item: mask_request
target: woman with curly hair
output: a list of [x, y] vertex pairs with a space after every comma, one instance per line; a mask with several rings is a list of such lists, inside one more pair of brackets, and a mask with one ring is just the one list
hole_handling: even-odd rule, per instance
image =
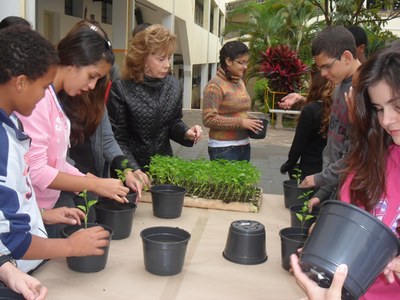
[[153, 155], [157, 154], [173, 156], [170, 139], [184, 146], [190, 147], [200, 139], [202, 131], [200, 126], [196, 125], [190, 128], [182, 121], [182, 89], [178, 80], [170, 74], [170, 63], [171, 57], [176, 49], [176, 36], [163, 26], [156, 24], [147, 27], [134, 35], [130, 40], [122, 72], [122, 79], [112, 84], [107, 104], [108, 111], [115, 137], [126, 156], [140, 168], [145, 169]]

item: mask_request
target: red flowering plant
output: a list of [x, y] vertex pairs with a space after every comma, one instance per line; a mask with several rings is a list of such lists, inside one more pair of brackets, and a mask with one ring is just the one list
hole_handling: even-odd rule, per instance
[[288, 45], [280, 45], [273, 47], [269, 47], [266, 51], [261, 53], [261, 61], [260, 70], [264, 76], [268, 79], [269, 90], [289, 93], [292, 92], [299, 92], [302, 88], [305, 81], [304, 75], [308, 73], [308, 68], [298, 56], [298, 52], [291, 50]]

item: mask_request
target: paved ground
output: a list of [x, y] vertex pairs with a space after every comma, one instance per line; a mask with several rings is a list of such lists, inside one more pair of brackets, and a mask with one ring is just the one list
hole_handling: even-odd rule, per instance
[[[279, 170], [282, 163], [286, 161], [288, 152], [290, 148], [294, 134], [294, 129], [280, 129], [268, 128], [266, 138], [262, 140], [251, 140], [252, 153], [251, 162], [262, 172], [260, 185], [265, 193], [283, 195], [282, 181], [288, 179], [287, 175], [282, 175]], [[208, 138], [208, 128], [203, 128], [204, 134], [204, 138], [192, 148], [184, 147], [176, 143], [172, 142], [173, 151], [176, 156], [187, 159], [208, 158], [207, 144]], [[184, 120], [189, 127], [197, 124], [202, 126], [201, 114], [201, 110], [183, 110]]]

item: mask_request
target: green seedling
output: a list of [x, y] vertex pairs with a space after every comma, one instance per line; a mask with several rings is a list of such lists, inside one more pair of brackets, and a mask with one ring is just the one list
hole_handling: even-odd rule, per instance
[[296, 217], [298, 218], [301, 223], [301, 224], [302, 229], [304, 227], [304, 223], [308, 220], [314, 218], [314, 215], [310, 214], [309, 208], [308, 205], [311, 196], [313, 192], [313, 190], [308, 190], [310, 191], [304, 192], [298, 197], [299, 200], [302, 199], [304, 200], [303, 205], [300, 211], [301, 212], [296, 213]]
[[302, 170], [298, 168], [294, 168], [294, 170], [293, 168], [294, 174], [292, 175], [295, 179], [297, 183], [297, 186], [299, 186], [301, 182], [301, 180]]
[[115, 169], [115, 171], [119, 180], [123, 183], [125, 183], [126, 178], [127, 174], [127, 172], [132, 171], [132, 168], [128, 168], [127, 165], [128, 165], [128, 161], [129, 160], [125, 159], [121, 162], [121, 169]]
[[83, 192], [79, 193], [79, 196], [83, 198], [85, 202], [85, 205], [78, 205], [77, 208], [81, 209], [84, 213], [85, 215], [84, 220], [85, 228], [87, 228], [88, 214], [89, 216], [90, 209], [93, 205], [97, 203], [98, 200], [88, 200], [87, 197], [87, 192], [86, 188]]

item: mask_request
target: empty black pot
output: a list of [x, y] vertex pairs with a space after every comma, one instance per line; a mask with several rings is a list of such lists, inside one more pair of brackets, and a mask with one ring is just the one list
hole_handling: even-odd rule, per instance
[[266, 238], [264, 225], [256, 221], [246, 220], [238, 220], [231, 223], [225, 248], [222, 255], [228, 260], [240, 264], [250, 265], [253, 264], [259, 264], [265, 262], [268, 257], [266, 251]]
[[130, 236], [132, 228], [134, 212], [135, 212], [137, 206], [134, 202], [124, 203], [119, 203], [115, 201], [111, 200], [103, 200], [95, 204], [97, 220], [97, 223], [106, 225], [112, 228], [113, 232], [112, 240], [124, 239]]
[[186, 189], [182, 187], [174, 185], [165, 184], [161, 185], [155, 185], [150, 188], [152, 199], [152, 204], [153, 212], [154, 216], [161, 218], [171, 219], [180, 217], [182, 211]]
[[268, 120], [263, 118], [258, 119], [261, 120], [262, 120], [263, 125], [263, 129], [256, 132], [256, 133], [250, 130], [247, 130], [248, 134], [249, 137], [253, 139], [261, 139], [265, 138], [267, 130], [268, 124]]
[[[107, 261], [109, 249], [109, 246], [104, 248], [105, 251], [103, 255], [99, 255], [76, 257], [66, 257], [67, 264], [69, 268], [75, 271], [87, 273], [96, 272], [103, 270], [105, 268]], [[62, 235], [66, 238], [75, 232], [83, 228], [83, 223], [82, 226], [74, 225], [70, 225], [65, 227], [62, 231]], [[100, 224], [90, 223], [87, 227], [102, 226], [106, 230], [110, 231], [110, 235], [109, 239], [111, 239], [112, 233], [112, 229], [106, 225]]]
[[162, 226], [158, 227], [153, 227], [142, 230], [140, 236], [142, 237], [144, 261], [145, 269], [149, 272], [158, 275], [174, 275], [179, 273], [182, 271], [188, 242], [191, 236], [188, 232], [182, 229], [174, 227], [165, 227]]
[[348, 265], [348, 274], [342, 292], [342, 299], [357, 299], [366, 292], [386, 266], [400, 251], [400, 242], [394, 233], [383, 223], [364, 210], [350, 204], [339, 201], [331, 200], [323, 203], [318, 219], [300, 255], [300, 264], [305, 272], [321, 286], [330, 286], [333, 275], [338, 265], [343, 263]]
[[308, 228], [294, 227], [287, 227], [289, 228], [284, 228], [279, 231], [279, 234], [281, 238], [281, 257], [282, 267], [289, 272], [290, 268], [290, 255], [296, 253], [297, 253], [297, 249], [301, 248], [304, 244], [307, 239], [308, 235]]

